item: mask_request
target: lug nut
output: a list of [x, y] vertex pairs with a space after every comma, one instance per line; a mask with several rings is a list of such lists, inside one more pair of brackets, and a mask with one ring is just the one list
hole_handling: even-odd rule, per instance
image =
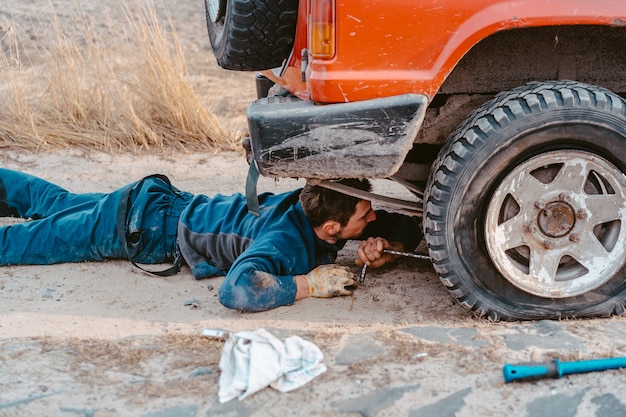
[[579, 209], [576, 214], [576, 215], [578, 219], [583, 220], [587, 218], [588, 216], [587, 211], [583, 209]]
[[545, 249], [553, 249], [555, 246], [554, 242], [550, 240], [546, 240], [545, 242], [544, 240], [544, 245]]
[[573, 233], [569, 235], [569, 240], [574, 243], [578, 243], [580, 240], [579, 234]]
[[535, 203], [535, 207], [539, 209], [544, 209], [546, 206], [545, 202], [541, 200], [537, 200]]

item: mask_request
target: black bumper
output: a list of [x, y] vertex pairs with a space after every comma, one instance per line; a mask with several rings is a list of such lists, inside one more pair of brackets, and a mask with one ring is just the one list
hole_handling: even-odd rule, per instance
[[410, 149], [423, 120], [428, 103], [427, 97], [415, 93], [356, 102], [324, 105], [318, 105], [292, 97], [272, 97], [260, 99], [252, 103], [247, 110], [253, 157], [262, 175], [272, 177], [289, 177], [326, 179], [341, 178], [382, 178], [390, 176], [397, 171]]

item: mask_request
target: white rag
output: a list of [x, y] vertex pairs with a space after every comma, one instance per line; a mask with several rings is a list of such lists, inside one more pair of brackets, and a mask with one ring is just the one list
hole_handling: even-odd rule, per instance
[[316, 345], [297, 336], [288, 337], [284, 343], [264, 329], [259, 329], [255, 331], [246, 331], [232, 334], [226, 342], [223, 349], [219, 365], [221, 372], [219, 380], [219, 401], [223, 403], [235, 398], [242, 400], [263, 388], [270, 386], [282, 392], [286, 392], [296, 389], [326, 371], [326, 366], [322, 363], [323, 353]]

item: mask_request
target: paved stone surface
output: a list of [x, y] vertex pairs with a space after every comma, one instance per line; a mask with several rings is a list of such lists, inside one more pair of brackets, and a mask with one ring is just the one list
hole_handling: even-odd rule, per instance
[[[373, 417], [396, 416], [478, 417], [483, 416], [626, 417], [626, 369], [568, 375], [558, 379], [544, 379], [505, 384], [501, 374], [504, 363], [529, 361], [546, 352], [542, 359], [558, 356], [568, 362], [601, 345], [608, 356], [623, 353], [626, 348], [623, 322], [607, 320], [575, 323], [543, 322], [496, 324], [487, 328], [423, 326], [413, 326], [390, 332], [363, 332], [332, 337], [321, 345], [329, 371], [292, 393], [283, 393], [267, 388], [243, 401], [234, 400], [221, 405], [217, 398], [219, 372], [216, 356], [206, 365], [187, 368], [177, 375], [156, 355], [154, 364], [145, 364], [142, 368], [163, 367], [160, 373], [172, 372], [168, 384], [196, 384], [203, 389], [187, 397], [181, 390], [179, 406], [151, 405], [151, 409], [143, 411], [129, 404], [104, 402], [99, 407], [73, 402], [74, 394], [90, 388], [80, 384], [68, 384], [67, 370], [61, 367], [57, 373], [42, 369], [42, 375], [34, 385], [46, 391], [33, 395], [31, 390], [20, 391], [20, 373], [16, 365], [9, 369], [0, 369], [0, 381], [16, 390], [9, 401], [0, 391], [0, 416], [118, 417], [123, 416], [154, 417], [237, 417], [301, 415], [299, 404], [305, 405], [319, 416]], [[120, 395], [156, 383], [148, 373], [106, 370], [100, 372], [113, 372], [117, 386], [99, 386], [97, 396], [118, 386]], [[7, 341], [0, 346], [4, 355], [23, 357], [20, 349], [33, 352], [32, 362], [36, 361], [41, 350], [49, 351], [50, 347], [33, 340], [23, 344]], [[299, 333], [310, 339], [316, 338], [315, 332], [299, 332], [292, 329], [272, 329], [273, 334], [282, 339]], [[150, 337], [135, 337], [147, 352], [155, 350], [159, 343]], [[193, 361], [189, 359], [172, 352], [177, 361]], [[59, 358], [59, 364], [72, 358]], [[158, 401], [159, 393], [154, 398], [148, 404]], [[610, 339], [598, 339], [608, 334]]]
[[586, 390], [584, 390], [572, 395], [564, 394], [557, 394], [539, 398], [530, 402], [527, 407], [527, 416], [530, 417], [540, 416], [561, 417], [575, 417], [578, 412], [578, 408], [584, 397]]
[[454, 329], [439, 327], [412, 327], [404, 330], [405, 332], [422, 339], [435, 342], [448, 343], [456, 343], [463, 346], [476, 347], [488, 345], [488, 342], [479, 338], [477, 330], [470, 328], [452, 328]]
[[465, 397], [472, 392], [472, 388], [465, 388], [454, 393], [432, 404], [410, 411], [409, 416], [414, 417], [436, 416], [439, 417], [455, 417], [458, 411], [462, 409], [465, 404]]
[[200, 377], [208, 375], [212, 375], [214, 372], [214, 370], [210, 368], [206, 367], [199, 367], [189, 374], [188, 378], [193, 378]]
[[573, 352], [584, 350], [586, 345], [581, 340], [564, 329], [563, 325], [557, 322], [541, 321], [535, 324], [531, 324], [521, 327], [515, 328], [516, 334], [505, 336], [505, 340], [508, 347], [513, 350], [520, 351], [533, 346], [540, 347], [546, 349], [558, 349]]
[[143, 415], [143, 417], [196, 417], [198, 410], [198, 405], [189, 405], [187, 406], [183, 406], [171, 407], [161, 411], [153, 412], [148, 413]]
[[347, 345], [335, 358], [335, 364], [340, 365], [348, 365], [357, 362], [378, 357], [384, 354], [385, 350], [381, 343], [374, 340], [371, 337], [360, 335], [348, 336]]
[[97, 409], [86, 409], [74, 408], [62, 407], [61, 406], [60, 411], [65, 412], [79, 416], [84, 417], [96, 417], [96, 414], [100, 411]]
[[380, 411], [385, 409], [392, 405], [402, 397], [405, 393], [414, 391], [418, 389], [420, 385], [412, 385], [373, 392], [362, 396], [346, 400], [334, 402], [332, 405], [335, 409], [341, 412], [354, 412], [359, 414], [364, 417], [371, 417], [377, 415]]
[[207, 417], [210, 415], [214, 416], [225, 417], [248, 417], [253, 415], [254, 408], [247, 405], [246, 403], [234, 400], [223, 404], [217, 402], [211, 405], [208, 412], [206, 413]]
[[596, 417], [626, 417], [626, 406], [613, 394], [605, 394], [600, 396], [592, 398], [591, 402], [599, 407], [596, 413]]

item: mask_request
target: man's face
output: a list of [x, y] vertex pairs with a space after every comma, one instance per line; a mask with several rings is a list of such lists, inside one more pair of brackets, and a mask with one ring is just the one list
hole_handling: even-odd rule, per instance
[[346, 226], [342, 227], [335, 237], [339, 239], [352, 239], [360, 236], [368, 224], [376, 219], [376, 215], [371, 206], [371, 202], [367, 200], [362, 200], [356, 205], [354, 214], [350, 218]]

